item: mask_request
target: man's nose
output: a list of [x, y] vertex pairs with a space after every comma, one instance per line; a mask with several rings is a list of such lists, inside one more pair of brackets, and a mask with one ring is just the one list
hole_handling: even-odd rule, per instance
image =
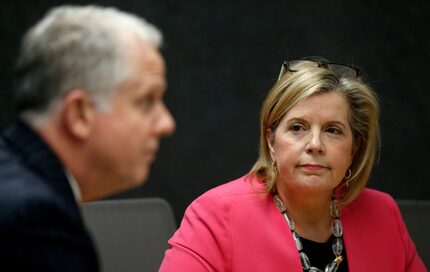
[[156, 135], [160, 137], [167, 137], [171, 135], [175, 130], [176, 124], [174, 119], [172, 115], [163, 102], [160, 114], [156, 124], [155, 131]]

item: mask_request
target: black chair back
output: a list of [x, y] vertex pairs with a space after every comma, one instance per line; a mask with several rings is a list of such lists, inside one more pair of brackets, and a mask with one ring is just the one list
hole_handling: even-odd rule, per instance
[[144, 198], [140, 199], [105, 200], [82, 204], [82, 212], [86, 225], [93, 237], [99, 255], [101, 267], [103, 272], [110, 272], [157, 271], [164, 256], [164, 253], [168, 246], [167, 241], [173, 234], [176, 229], [174, 215], [170, 206], [165, 200], [158, 198]]
[[428, 268], [430, 267], [430, 201], [404, 200], [397, 200], [398, 205], [400, 209], [404, 220], [410, 234], [416, 246], [417, 250], [423, 261]]

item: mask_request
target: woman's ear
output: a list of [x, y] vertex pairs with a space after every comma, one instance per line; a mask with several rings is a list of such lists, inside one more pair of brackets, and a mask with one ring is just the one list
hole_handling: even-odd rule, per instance
[[66, 130], [74, 137], [82, 140], [87, 138], [90, 134], [95, 114], [95, 107], [90, 98], [86, 92], [80, 89], [74, 89], [69, 92], [64, 100], [64, 104], [62, 114], [63, 125], [64, 125]]
[[275, 136], [275, 132], [271, 130], [273, 129], [268, 128], [266, 131], [266, 140], [270, 153], [271, 157], [274, 162], [275, 159], [275, 151], [274, 146]]

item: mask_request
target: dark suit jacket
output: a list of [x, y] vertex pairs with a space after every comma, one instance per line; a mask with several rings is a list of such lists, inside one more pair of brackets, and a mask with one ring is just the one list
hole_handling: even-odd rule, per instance
[[31, 129], [22, 122], [18, 122], [6, 129], [0, 140], [0, 271], [98, 271], [98, 261], [93, 243], [84, 226], [78, 205], [75, 199], [61, 163], [45, 142]]

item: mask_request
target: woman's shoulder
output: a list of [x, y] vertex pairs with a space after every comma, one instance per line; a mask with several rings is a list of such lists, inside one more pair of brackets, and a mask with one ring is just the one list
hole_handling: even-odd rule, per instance
[[393, 197], [387, 193], [373, 189], [365, 188], [356, 199], [345, 208], [345, 211], [348, 213], [361, 212], [366, 211], [365, 213], [369, 215], [374, 214], [378, 216], [383, 213], [389, 212], [389, 211], [397, 213], [398, 209], [397, 205]]
[[213, 188], [207, 191], [195, 199], [188, 208], [193, 207], [191, 208], [205, 207], [208, 209], [218, 209], [222, 207], [242, 207], [249, 201], [258, 201], [258, 199], [264, 199], [268, 197], [264, 190], [265, 188], [264, 184], [261, 180], [250, 174], [246, 174], [246, 175]]
[[354, 202], [363, 203], [375, 204], [377, 203], [381, 204], [384, 203], [388, 204], [392, 204], [395, 202], [392, 196], [385, 192], [380, 191], [375, 189], [365, 188], [357, 198]]
[[201, 197], [207, 197], [212, 198], [210, 197], [227, 198], [239, 198], [245, 196], [251, 195], [260, 194], [264, 193], [264, 184], [261, 180], [254, 176], [250, 174], [246, 174], [246, 175], [218, 186], [205, 192]]

